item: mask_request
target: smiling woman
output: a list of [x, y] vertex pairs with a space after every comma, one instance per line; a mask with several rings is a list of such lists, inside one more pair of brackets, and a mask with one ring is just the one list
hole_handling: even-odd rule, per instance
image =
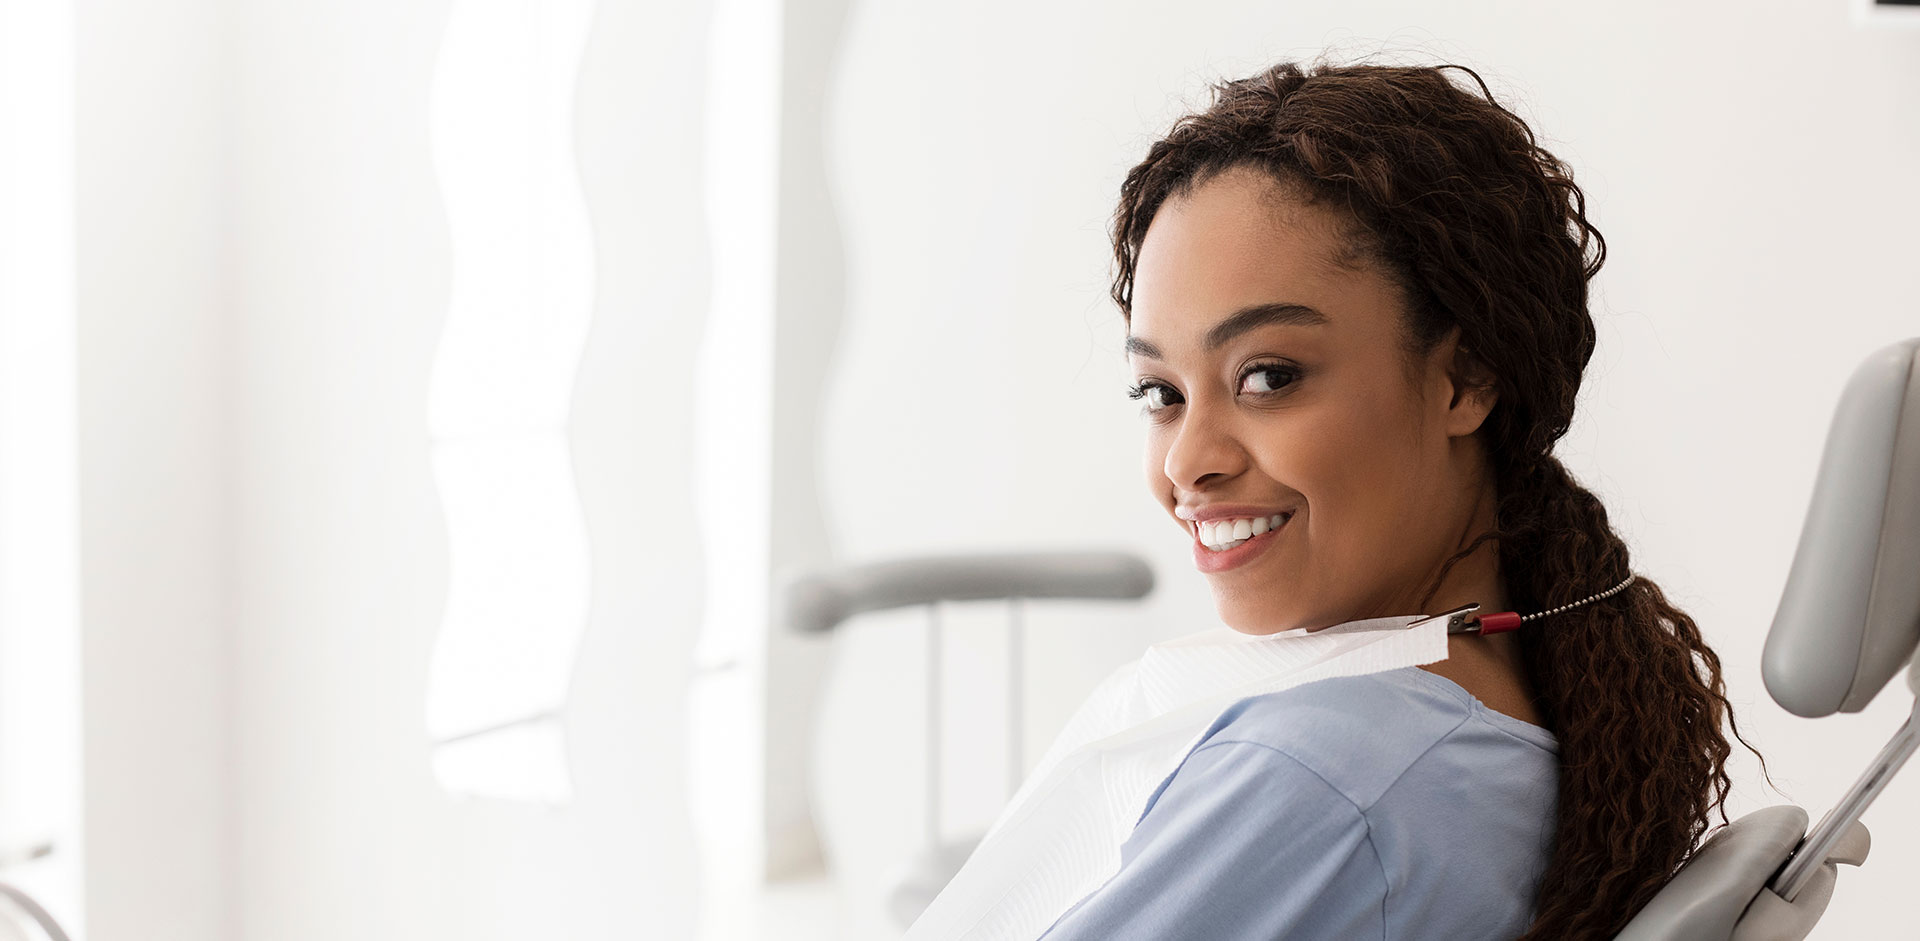
[[[1555, 457], [1596, 339], [1586, 293], [1606, 254], [1571, 175], [1466, 67], [1282, 65], [1216, 86], [1210, 108], [1181, 118], [1126, 177], [1112, 233], [1118, 270], [1111, 294], [1128, 320], [1126, 348], [1142, 410], [1148, 490], [1187, 536], [1225, 624], [1252, 636], [1459, 607], [1532, 612], [1577, 603], [1517, 632], [1450, 635], [1447, 659], [1419, 668], [1307, 686], [1235, 706], [1168, 781], [1134, 832], [1121, 873], [1055, 924], [1048, 941], [1100, 937], [1441, 937], [1612, 938], [1688, 856], [1730, 787], [1722, 722], [1733, 722], [1715, 653], [1652, 581], [1632, 576], [1629, 555], [1600, 502]], [[1473, 78], [1477, 92], [1451, 80], [1448, 68]], [[1497, 870], [1512, 884], [1488, 888]]]

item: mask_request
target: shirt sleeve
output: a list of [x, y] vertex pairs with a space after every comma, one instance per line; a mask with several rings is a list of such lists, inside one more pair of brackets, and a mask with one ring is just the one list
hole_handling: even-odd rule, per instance
[[1162, 789], [1121, 849], [1122, 864], [1104, 885], [1076, 903], [1041, 936], [1046, 941], [1252, 941], [1385, 938], [1386, 880], [1365, 820], [1355, 804], [1297, 759], [1268, 746], [1242, 740], [1206, 744], [1189, 755]]

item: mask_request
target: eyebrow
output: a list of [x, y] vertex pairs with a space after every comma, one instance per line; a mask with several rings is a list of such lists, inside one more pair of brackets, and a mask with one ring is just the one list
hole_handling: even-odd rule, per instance
[[[1208, 330], [1204, 340], [1205, 349], [1210, 352], [1217, 349], [1236, 337], [1258, 327], [1275, 325], [1312, 326], [1327, 325], [1329, 321], [1325, 314], [1305, 305], [1283, 302], [1273, 302], [1253, 305], [1240, 309]], [[1164, 359], [1164, 355], [1155, 344], [1129, 333], [1125, 342], [1125, 350], [1128, 355], [1139, 355], [1155, 359]]]

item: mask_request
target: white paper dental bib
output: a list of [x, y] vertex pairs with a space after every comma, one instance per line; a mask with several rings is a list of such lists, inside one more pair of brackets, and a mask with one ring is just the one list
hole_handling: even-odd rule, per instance
[[1348, 622], [1309, 633], [1304, 628], [1265, 636], [1247, 635], [1222, 626], [1150, 646], [1140, 659], [1118, 668], [1089, 695], [1006, 806], [962, 868], [905, 935], [905, 941], [1034, 941], [1074, 904], [1118, 872], [1121, 848], [1157, 786], [1175, 771], [1217, 716], [1238, 700], [1329, 677], [1358, 675], [1436, 662], [1448, 657], [1446, 618], [1407, 628], [1421, 616], [1397, 616]]

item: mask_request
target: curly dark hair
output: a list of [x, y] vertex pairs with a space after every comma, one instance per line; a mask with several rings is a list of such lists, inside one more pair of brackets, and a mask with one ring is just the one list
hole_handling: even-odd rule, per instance
[[[1587, 292], [1607, 253], [1568, 166], [1541, 147], [1523, 120], [1497, 102], [1478, 73], [1464, 66], [1312, 65], [1282, 62], [1254, 76], [1214, 84], [1207, 109], [1181, 117], [1126, 176], [1110, 234], [1117, 264], [1111, 295], [1130, 324], [1134, 270], [1147, 229], [1162, 204], [1232, 167], [1257, 167], [1304, 200], [1340, 211], [1350, 230], [1340, 247], [1344, 264], [1369, 261], [1400, 287], [1406, 300], [1406, 353], [1418, 357], [1458, 326], [1461, 346], [1497, 379], [1498, 401], [1481, 428], [1498, 498], [1495, 526], [1446, 561], [1440, 576], [1490, 538], [1497, 541], [1500, 570], [1515, 610], [1538, 611], [1572, 602], [1632, 576], [1627, 546], [1613, 530], [1602, 502], [1575, 480], [1551, 450], [1570, 427], [1578, 389], [1597, 340]], [[1560, 774], [1552, 856], [1537, 886], [1535, 918], [1523, 939], [1612, 939], [1693, 853], [1716, 806], [1723, 826], [1730, 785], [1723, 718], [1739, 737], [1716, 656], [1689, 615], [1670, 604], [1656, 583], [1639, 576], [1623, 592], [1570, 610], [1516, 634], [1542, 723], [1559, 738]], [[1448, 79], [1447, 68], [1472, 76], [1479, 94]]]

